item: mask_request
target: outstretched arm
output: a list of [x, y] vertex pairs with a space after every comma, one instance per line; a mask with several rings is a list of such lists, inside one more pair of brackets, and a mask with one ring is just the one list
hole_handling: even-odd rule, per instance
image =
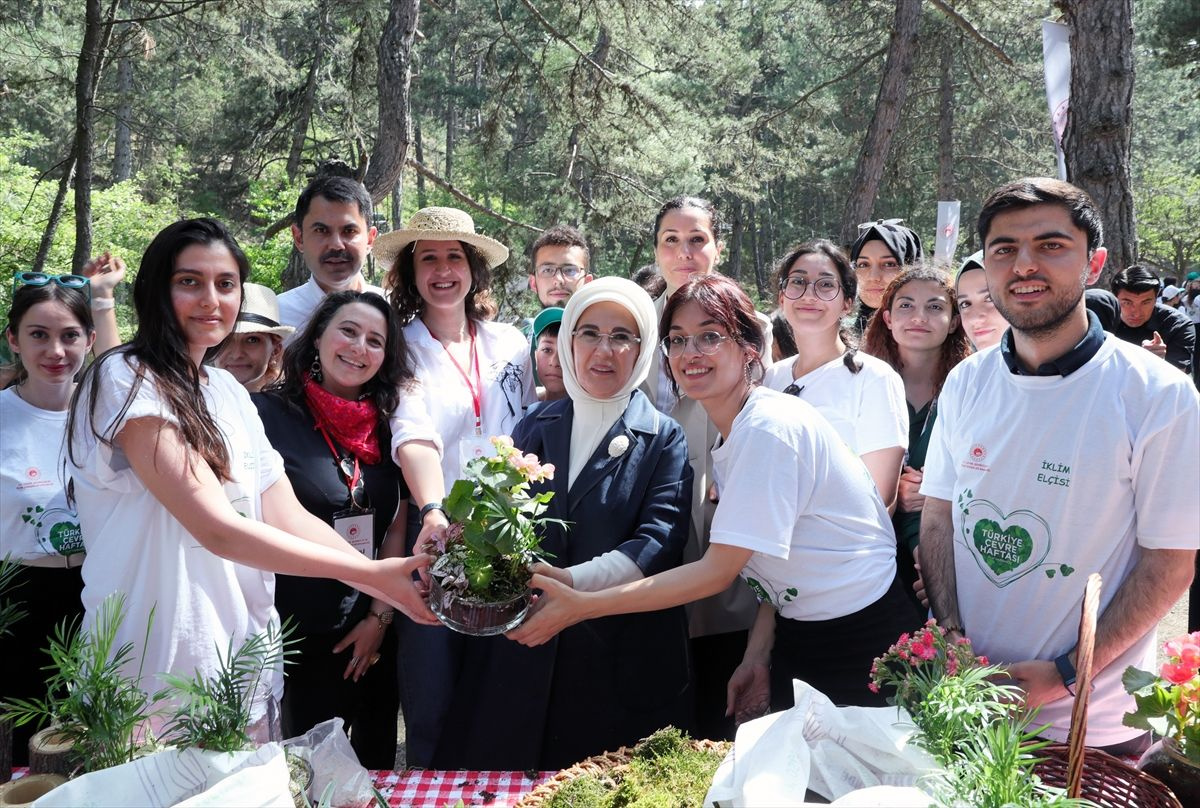
[[335, 578], [395, 605], [417, 621], [429, 623], [436, 621], [412, 583], [411, 572], [428, 564], [428, 556], [369, 561], [343, 541], [332, 528], [305, 510], [298, 502], [285, 475], [262, 493], [263, 523], [239, 515], [226, 497], [220, 482], [207, 465], [184, 442], [176, 426], [156, 417], [130, 419], [115, 438], [142, 484], [198, 542], [214, 554], [251, 567], [297, 576]]
[[82, 274], [90, 279], [91, 293], [91, 301], [96, 337], [93, 349], [95, 356], [99, 356], [108, 350], [121, 344], [115, 309], [115, 289], [124, 279], [126, 268], [124, 260], [106, 251], [103, 255], [89, 260], [82, 269]]
[[953, 527], [951, 503], [947, 500], [926, 496], [922, 511], [920, 539], [921, 576], [935, 617], [942, 626], [963, 626], [958, 606], [953, 547]]

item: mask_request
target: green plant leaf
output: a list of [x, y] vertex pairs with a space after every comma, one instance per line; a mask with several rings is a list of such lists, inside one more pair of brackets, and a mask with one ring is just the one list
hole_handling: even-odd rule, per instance
[[449, 494], [442, 502], [450, 521], [462, 522], [469, 518], [474, 504], [474, 497], [475, 487], [474, 483], [468, 480], [459, 480], [454, 483]]

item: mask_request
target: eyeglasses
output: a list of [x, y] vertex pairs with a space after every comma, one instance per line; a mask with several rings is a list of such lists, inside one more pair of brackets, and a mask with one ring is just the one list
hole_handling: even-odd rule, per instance
[[785, 387], [782, 391], [784, 394], [799, 397], [805, 388], [805, 385], [798, 385], [793, 382]]
[[53, 282], [64, 288], [77, 290], [85, 293], [90, 303], [91, 296], [90, 285], [90, 279], [84, 276], [73, 274], [52, 275], [44, 272], [24, 271], [14, 273], [13, 290], [14, 295], [21, 286], [30, 286], [41, 287]]
[[841, 290], [840, 284], [834, 278], [820, 278], [811, 282], [806, 278], [798, 276], [794, 276], [784, 279], [780, 290], [785, 298], [793, 300], [801, 299], [811, 283], [813, 291], [817, 298], [828, 301], [833, 300], [837, 297]]
[[587, 272], [584, 268], [571, 264], [556, 265], [552, 264], [542, 264], [537, 267], [536, 271], [539, 276], [545, 279], [552, 279], [556, 276], [561, 274], [564, 280], [571, 281], [576, 280], [583, 276]]
[[582, 345], [591, 348], [596, 348], [606, 339], [611, 350], [618, 353], [630, 350], [641, 343], [641, 338], [628, 332], [620, 332], [604, 333], [592, 328], [583, 328], [572, 331], [572, 337]]
[[731, 339], [731, 337], [712, 331], [705, 331], [695, 335], [672, 335], [664, 338], [661, 342], [661, 350], [667, 357], [675, 358], [683, 355], [690, 343], [697, 352], [706, 355], [715, 354], [721, 347], [722, 343]]

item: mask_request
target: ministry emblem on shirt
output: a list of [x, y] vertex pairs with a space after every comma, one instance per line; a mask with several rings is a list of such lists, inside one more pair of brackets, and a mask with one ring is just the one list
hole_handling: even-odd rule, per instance
[[1075, 569], [1068, 564], [1048, 559], [1053, 545], [1051, 528], [1045, 519], [1028, 509], [1004, 510], [990, 500], [975, 498], [969, 488], [958, 496], [961, 530], [960, 543], [976, 562], [984, 576], [1000, 589], [1006, 587], [1034, 571], [1040, 570], [1048, 579], [1070, 576]]
[[979, 471], [990, 471], [990, 466], [985, 463], [988, 453], [986, 447], [979, 443], [971, 444], [971, 446], [967, 453], [967, 457], [961, 463], [961, 467]]

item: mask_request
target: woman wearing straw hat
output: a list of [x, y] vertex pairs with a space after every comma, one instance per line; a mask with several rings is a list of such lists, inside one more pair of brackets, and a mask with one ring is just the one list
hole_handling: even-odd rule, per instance
[[251, 393], [258, 393], [277, 380], [280, 374], [283, 350], [283, 338], [296, 331], [293, 327], [280, 324], [277, 298], [272, 290], [259, 284], [247, 283], [243, 287], [243, 307], [232, 333], [221, 351], [212, 361], [214, 366], [227, 370]]
[[[441, 499], [461, 473], [465, 461], [481, 451], [491, 452], [489, 436], [511, 433], [526, 408], [536, 400], [528, 343], [516, 328], [492, 321], [496, 308], [489, 292], [491, 270], [506, 260], [510, 251], [496, 240], [477, 233], [471, 216], [455, 208], [429, 207], [414, 213], [406, 228], [379, 236], [373, 249], [378, 260], [391, 265], [384, 283], [402, 323], [417, 383], [403, 395], [391, 420], [393, 453], [409, 487], [417, 514], [410, 522], [407, 549], [418, 546], [418, 535], [447, 524], [440, 510]], [[402, 710], [405, 718], [408, 765], [427, 766], [434, 754], [455, 685], [464, 638], [444, 628], [421, 626], [404, 618], [399, 625]]]

